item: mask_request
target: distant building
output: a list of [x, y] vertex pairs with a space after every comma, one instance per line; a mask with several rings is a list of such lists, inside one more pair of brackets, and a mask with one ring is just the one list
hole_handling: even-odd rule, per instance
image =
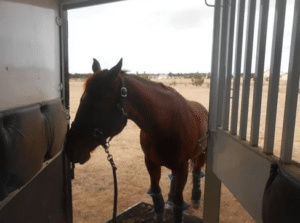
[[[265, 80], [269, 80], [270, 76], [270, 68], [266, 69], [264, 72], [264, 76], [263, 76]], [[280, 79], [283, 80], [287, 80], [288, 76], [288, 73], [283, 71], [281, 71], [280, 74]]]

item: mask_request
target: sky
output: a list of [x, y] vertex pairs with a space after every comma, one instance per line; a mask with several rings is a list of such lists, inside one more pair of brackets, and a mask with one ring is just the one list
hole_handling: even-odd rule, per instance
[[[204, 0], [128, 0], [118, 2], [71, 10], [68, 11], [69, 31], [69, 67], [70, 73], [91, 73], [92, 58], [98, 59], [103, 69], [112, 67], [123, 57], [123, 68], [133, 73], [168, 73], [211, 72], [211, 60], [214, 8], [206, 6]], [[281, 71], [288, 71], [288, 61], [290, 48], [291, 30], [294, 0], [287, 0], [286, 27], [284, 35], [282, 62]], [[265, 70], [270, 67], [272, 39], [272, 28], [274, 23], [275, 1], [270, 0], [269, 27], [267, 39], [267, 52]], [[255, 69], [256, 47], [253, 53], [252, 73]], [[254, 46], [256, 46], [257, 35], [254, 35]], [[214, 4], [214, 0], [207, 0], [210, 4]], [[257, 1], [257, 12], [259, 8], [259, 1]], [[258, 12], [256, 14], [256, 21], [258, 20]], [[255, 26], [257, 30], [258, 21]]]
[[206, 72], [210, 71], [212, 40], [213, 12], [213, 8], [205, 6], [204, 0], [129, 0], [120, 2], [106, 4], [74, 10], [70, 10], [68, 14], [69, 26], [69, 49], [70, 73], [91, 73], [91, 68], [92, 58], [98, 59], [102, 68], [110, 68], [123, 58], [123, 69], [127, 69], [133, 73], [139, 72], [156, 73]]

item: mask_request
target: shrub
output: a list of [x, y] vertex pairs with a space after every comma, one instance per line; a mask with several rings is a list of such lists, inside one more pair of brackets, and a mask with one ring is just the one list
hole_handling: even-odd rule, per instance
[[172, 81], [169, 85], [172, 86], [174, 86], [178, 83], [176, 81]]
[[191, 74], [191, 77], [192, 85], [199, 86], [203, 85], [204, 81], [204, 79], [206, 75], [201, 73], [194, 73], [196, 74]]
[[150, 79], [149, 75], [144, 73], [145, 74], [140, 74], [137, 76], [141, 76], [139, 77], [143, 78], [147, 80], [151, 80]]

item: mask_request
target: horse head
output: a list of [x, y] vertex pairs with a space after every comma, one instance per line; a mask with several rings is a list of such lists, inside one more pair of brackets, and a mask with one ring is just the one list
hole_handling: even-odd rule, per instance
[[101, 70], [99, 62], [95, 59], [92, 67], [94, 74], [87, 80], [84, 93], [81, 98], [79, 107], [71, 127], [67, 134], [66, 139], [65, 151], [70, 160], [76, 163], [78, 162], [82, 164], [89, 160], [90, 154], [97, 146], [101, 145], [105, 147], [110, 139], [121, 132], [127, 123], [127, 117], [123, 109], [127, 93], [127, 89], [123, 86], [124, 82], [120, 76], [122, 65], [122, 59], [113, 67], [109, 70]]

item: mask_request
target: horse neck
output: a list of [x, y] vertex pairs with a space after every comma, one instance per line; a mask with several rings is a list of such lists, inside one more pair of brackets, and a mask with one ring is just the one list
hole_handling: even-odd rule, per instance
[[125, 83], [128, 90], [128, 94], [127, 99], [125, 106], [125, 110], [128, 115], [128, 118], [135, 122], [140, 128], [146, 132], [151, 134], [152, 131], [159, 132], [159, 121], [160, 123], [159, 112], [162, 109], [159, 106], [160, 98], [164, 96], [160, 93], [160, 86], [156, 83], [141, 79], [141, 78], [129, 75], [125, 75]]

